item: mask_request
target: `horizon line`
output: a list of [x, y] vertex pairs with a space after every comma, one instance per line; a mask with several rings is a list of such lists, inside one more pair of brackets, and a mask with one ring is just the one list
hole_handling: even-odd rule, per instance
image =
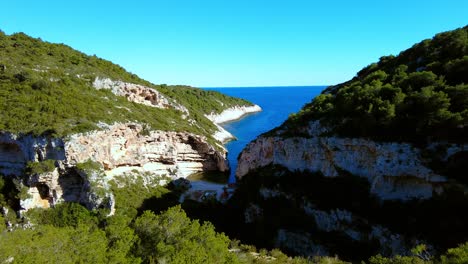
[[277, 86], [271, 85], [267, 85], [265, 86], [197, 86], [195, 87], [204, 88], [208, 88], [206, 89], [215, 88], [273, 88], [292, 87], [328, 87], [333, 85], [291, 85], [293, 86], [285, 85], [275, 85]]

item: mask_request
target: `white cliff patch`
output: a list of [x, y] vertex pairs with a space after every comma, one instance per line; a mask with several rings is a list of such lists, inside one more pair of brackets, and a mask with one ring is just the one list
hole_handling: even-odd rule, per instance
[[116, 95], [126, 97], [129, 101], [142, 104], [153, 107], [162, 108], [162, 109], [173, 108], [187, 114], [189, 113], [188, 109], [184, 106], [179, 104], [173, 100], [166, 97], [161, 93], [155, 89], [141, 85], [119, 81], [115, 81], [107, 78], [96, 78], [93, 83], [93, 87], [97, 89], [107, 89]]
[[223, 110], [223, 112], [219, 114], [213, 113], [206, 115], [207, 118], [213, 122], [219, 124], [236, 120], [241, 118], [245, 115], [251, 113], [258, 112], [262, 111], [261, 107], [257, 105], [252, 105], [254, 106], [237, 106], [233, 107]]
[[222, 112], [218, 114], [214, 113], [208, 115], [204, 115], [217, 126], [218, 131], [213, 135], [215, 139], [221, 142], [226, 142], [230, 140], [236, 138], [232, 134], [219, 125], [220, 124], [228, 122], [237, 120], [248, 114], [262, 111], [261, 107], [257, 105], [252, 106], [237, 106], [226, 109]]

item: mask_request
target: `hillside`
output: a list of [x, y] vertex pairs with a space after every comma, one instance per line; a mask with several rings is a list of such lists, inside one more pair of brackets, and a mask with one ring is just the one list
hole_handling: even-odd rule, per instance
[[[152, 129], [193, 132], [210, 138], [218, 128], [204, 116], [213, 113], [220, 113], [224, 110], [234, 106], [243, 105], [249, 106], [253, 104], [244, 100], [227, 96], [220, 93], [183, 86], [154, 85], [128, 72], [123, 68], [108, 61], [81, 53], [63, 44], [54, 44], [30, 37], [22, 33], [13, 34], [9, 36], [0, 31], [0, 130], [18, 133], [41, 135], [45, 133], [60, 136], [97, 129], [99, 122], [110, 124], [117, 122], [135, 122], [147, 124]], [[119, 82], [110, 85], [129, 84], [154, 89], [167, 99], [167, 105], [162, 107], [151, 107], [131, 102], [122, 96], [118, 96], [107, 89], [96, 90], [93, 84], [97, 80]], [[188, 110], [185, 114], [184, 109]]]
[[356, 77], [349, 81], [335, 86], [330, 87], [285, 123], [288, 133], [293, 134], [299, 132], [294, 128], [312, 120], [318, 120], [332, 133], [342, 136], [372, 138], [376, 140], [422, 142], [438, 140], [446, 140], [460, 142], [468, 142], [468, 25], [466, 27], [436, 35], [433, 39], [427, 39], [402, 52], [397, 56], [385, 56], [380, 58], [379, 62], [371, 64], [358, 72]]
[[[328, 88], [279, 127], [262, 135], [248, 145], [239, 156], [236, 174], [240, 182], [237, 195], [231, 200], [239, 215], [237, 221], [243, 224], [242, 239], [265, 246], [277, 246], [292, 253], [302, 255], [338, 255], [347, 260], [360, 261], [378, 253], [385, 256], [412, 255], [410, 248], [425, 243], [428, 254], [437, 254], [468, 240], [467, 216], [463, 211], [468, 205], [468, 188], [466, 175], [468, 160], [468, 27], [438, 34], [432, 39], [423, 41], [395, 56], [387, 56], [363, 69], [350, 81]], [[254, 232], [254, 227], [262, 229]]]
[[[190, 219], [177, 205], [181, 192], [167, 187], [173, 179], [201, 171], [229, 171], [226, 153], [215, 133], [222, 132], [224, 140], [227, 136], [213, 120], [227, 120], [261, 109], [247, 101], [186, 86], [155, 85], [141, 79], [118, 66], [95, 56], [88, 56], [62, 44], [48, 43], [21, 33], [8, 36], [0, 32], [0, 262], [17, 263], [255, 263], [266, 261], [273, 263], [309, 263], [306, 259], [289, 257], [277, 250], [256, 252], [255, 248], [241, 244], [216, 231], [213, 225]], [[315, 258], [324, 261], [343, 263], [335, 258]]]

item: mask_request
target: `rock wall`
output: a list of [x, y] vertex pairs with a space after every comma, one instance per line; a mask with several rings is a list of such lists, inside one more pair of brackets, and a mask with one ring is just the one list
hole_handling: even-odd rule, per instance
[[0, 174], [9, 175], [20, 175], [24, 170], [26, 162], [31, 161], [36, 161], [49, 159], [60, 160], [65, 160], [64, 141], [58, 138], [42, 137], [36, 137], [29, 135], [23, 136], [19, 136], [9, 133], [0, 132]]
[[[415, 198], [430, 198], [434, 192], [443, 192], [442, 185], [448, 178], [436, 173], [427, 166], [422, 154], [422, 150], [405, 143], [381, 143], [369, 140], [357, 138], [343, 138], [328, 136], [321, 136], [316, 134], [317, 129], [309, 129], [316, 126], [315, 122], [305, 131], [309, 130], [309, 137], [299, 137], [262, 136], [249, 144], [240, 155], [236, 175], [240, 179], [251, 170], [271, 164], [279, 164], [291, 170], [308, 170], [314, 172], [318, 171], [329, 177], [335, 177], [339, 175], [339, 169], [344, 170], [352, 174], [367, 178], [371, 184], [371, 192], [384, 200], [409, 200]], [[468, 145], [442, 144], [446, 150], [443, 159], [447, 160], [452, 155], [468, 149]], [[437, 148], [437, 144], [433, 144], [432, 148]]]
[[68, 163], [80, 163], [89, 159], [102, 163], [107, 175], [121, 174], [122, 172], [134, 170], [149, 172], [153, 174], [181, 177], [186, 177], [195, 172], [216, 170], [224, 172], [229, 170], [229, 166], [225, 158], [227, 153], [218, 151], [206, 141], [204, 137], [189, 133], [183, 132], [149, 131], [145, 131], [140, 124], [117, 124], [100, 131], [73, 135], [65, 144], [66, 154]]
[[[229, 171], [229, 165], [225, 158], [227, 153], [218, 151], [206, 141], [204, 137], [188, 133], [180, 132], [146, 131], [140, 124], [115, 124], [96, 131], [73, 135], [65, 139], [60, 139], [48, 137], [18, 136], [8, 133], [0, 133], [0, 174], [20, 179], [28, 188], [28, 197], [21, 202], [23, 209], [38, 207], [45, 208], [63, 201], [74, 201], [83, 203], [89, 208], [96, 208], [105, 203], [112, 207], [112, 197], [97, 197], [90, 186], [100, 186], [108, 191], [106, 184], [114, 175], [118, 175], [128, 172], [144, 172], [154, 175], [166, 175], [172, 177], [186, 177], [194, 172], [207, 171]], [[39, 162], [47, 159], [54, 159], [56, 167], [54, 171], [42, 174], [24, 175], [27, 162]], [[78, 171], [74, 166], [89, 160], [100, 163], [104, 169], [104, 175], [91, 175]]]

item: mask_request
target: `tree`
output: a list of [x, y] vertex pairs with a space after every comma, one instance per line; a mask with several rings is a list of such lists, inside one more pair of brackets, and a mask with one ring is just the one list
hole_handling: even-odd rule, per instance
[[225, 235], [216, 233], [213, 226], [207, 222], [201, 226], [197, 220], [190, 220], [180, 206], [175, 206], [160, 215], [156, 215], [149, 211], [145, 211], [135, 222], [135, 233], [139, 236], [140, 240], [137, 249], [137, 254], [143, 257], [145, 261], [156, 260], [163, 263], [226, 263], [232, 260], [232, 255], [228, 250], [229, 240]]
[[47, 226], [39, 226], [34, 229], [18, 230], [11, 232], [4, 232], [0, 234], [0, 263], [63, 263], [67, 264], [80, 263], [106, 263], [107, 240], [103, 231], [85, 226], [80, 226], [75, 229], [69, 227], [61, 228], [45, 225]]

